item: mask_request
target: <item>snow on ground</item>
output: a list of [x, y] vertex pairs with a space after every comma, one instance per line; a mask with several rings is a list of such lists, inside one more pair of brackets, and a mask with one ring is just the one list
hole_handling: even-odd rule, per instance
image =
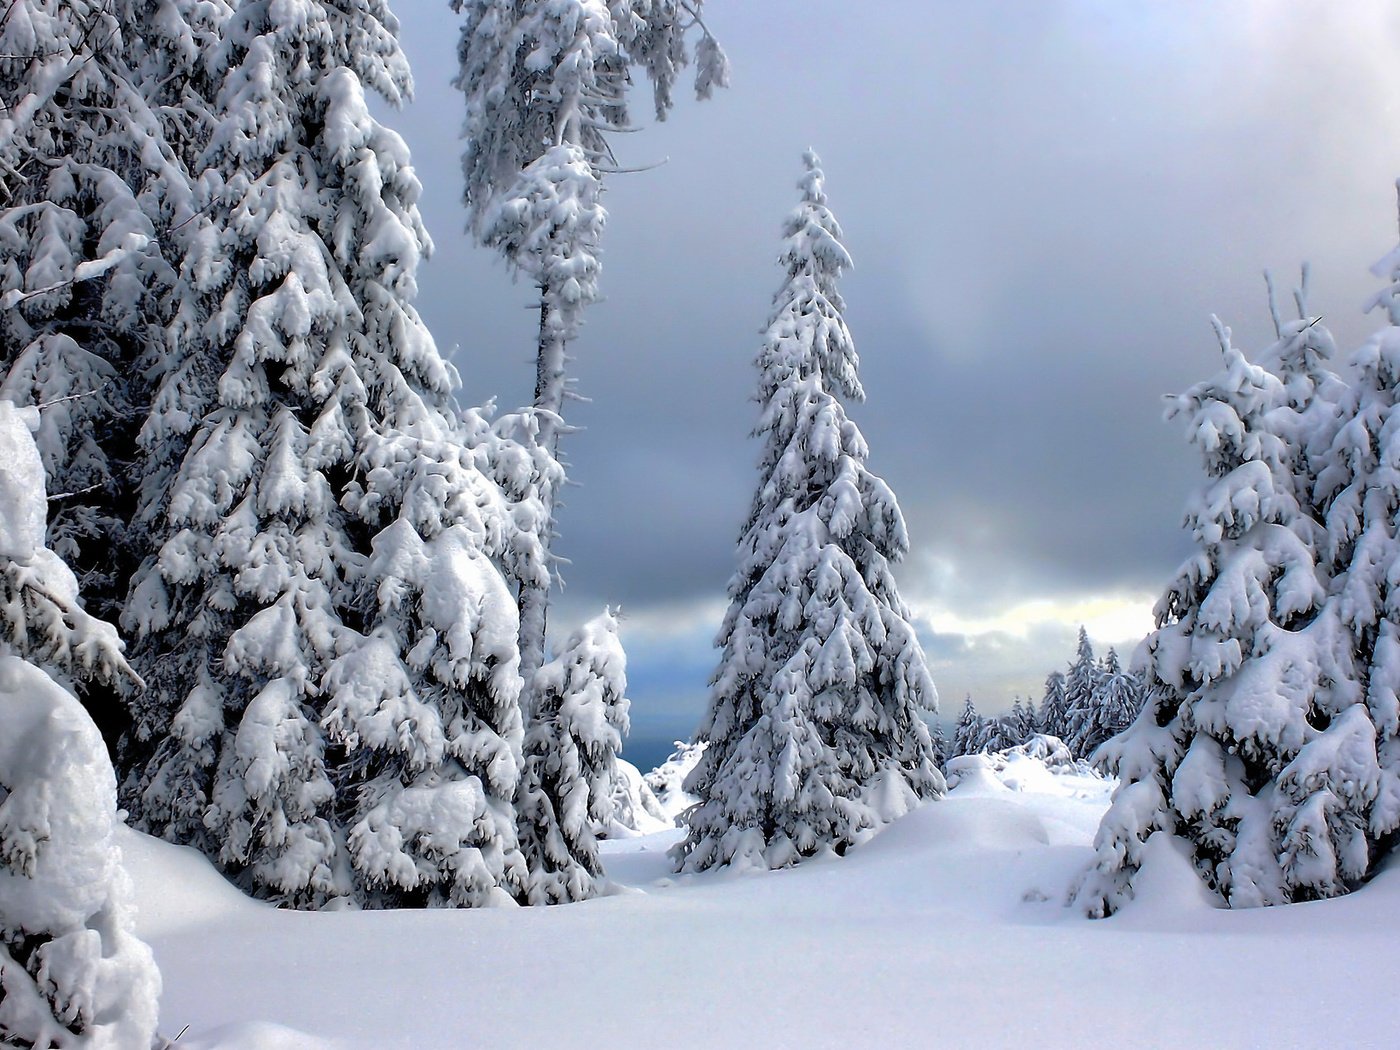
[[1081, 772], [1053, 775], [1033, 758], [964, 760], [948, 798], [927, 804], [852, 853], [771, 874], [672, 876], [664, 854], [675, 830], [602, 844], [618, 894], [561, 908], [297, 914], [244, 900], [191, 851], [127, 832], [121, 841], [138, 890], [141, 931], [165, 972], [162, 1029], [169, 1035], [191, 1026], [177, 1045], [205, 1050], [613, 1046], [698, 1047], [1387, 1047], [1395, 1045], [1388, 1011], [1397, 973], [1393, 949], [1400, 931], [1400, 873], [1392, 868], [1351, 898], [1279, 909], [1233, 912], [1214, 909], [1168, 842], [1152, 852], [1143, 899], [1113, 919], [1090, 923], [1060, 905], [1066, 886], [1083, 863], [1112, 784]]

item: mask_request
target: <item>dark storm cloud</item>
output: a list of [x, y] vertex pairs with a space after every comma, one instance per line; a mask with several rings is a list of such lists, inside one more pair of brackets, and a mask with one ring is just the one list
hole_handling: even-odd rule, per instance
[[[1187, 547], [1178, 523], [1198, 468], [1181, 435], [1161, 422], [1161, 396], [1209, 376], [1219, 360], [1208, 317], [1218, 311], [1247, 349], [1263, 346], [1269, 331], [1260, 269], [1271, 265], [1287, 283], [1304, 257], [1315, 263], [1314, 305], [1348, 348], [1374, 326], [1359, 311], [1374, 285], [1365, 268], [1395, 242], [1393, 177], [1400, 173], [1400, 38], [1390, 4], [1377, 2], [991, 2], [710, 1], [707, 18], [734, 60], [734, 86], [711, 103], [682, 105], [670, 121], [618, 141], [624, 164], [670, 163], [609, 181], [604, 293], [575, 348], [582, 432], [566, 444], [575, 481], [561, 523], [570, 609], [621, 601], [633, 609], [722, 601], [737, 530], [755, 482], [751, 359], [779, 273], [774, 261], [803, 147], [819, 150], [857, 268], [843, 284], [869, 399], [851, 410], [907, 512], [916, 548], [901, 577], [910, 599], [980, 618], [1030, 598], [1158, 591]], [[533, 327], [529, 290], [463, 237], [457, 163], [460, 98], [450, 89], [456, 26], [445, 2], [399, 1], [419, 102], [389, 120], [407, 137], [425, 185], [424, 211], [439, 250], [422, 274], [421, 310], [445, 349], [455, 345], [468, 401], [498, 395], [503, 408], [529, 400]], [[646, 124], [649, 101], [639, 91], [634, 115]]]

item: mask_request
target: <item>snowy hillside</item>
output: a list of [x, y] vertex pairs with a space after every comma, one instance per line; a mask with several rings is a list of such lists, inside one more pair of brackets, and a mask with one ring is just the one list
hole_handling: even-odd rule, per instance
[[843, 859], [815, 860], [796, 869], [755, 876], [672, 876], [663, 851], [679, 837], [675, 831], [603, 843], [608, 869], [623, 891], [580, 904], [538, 909], [312, 913], [280, 911], [239, 896], [195, 853], [128, 832], [121, 841], [139, 893], [141, 935], [153, 946], [165, 978], [161, 1028], [170, 1036], [189, 1024], [180, 1049], [513, 1047], [1085, 1047], [1376, 1047], [1390, 1045], [1375, 1023], [1393, 985], [1392, 970], [1372, 962], [1389, 956], [1400, 930], [1400, 877], [1389, 871], [1352, 897], [1315, 904], [1231, 912], [1212, 908], [1180, 859], [1169, 853], [1152, 858], [1137, 903], [1115, 918], [1091, 923], [1059, 905], [1065, 886], [1083, 863], [1112, 784], [1088, 774], [1053, 774], [1034, 757], [965, 758], [947, 800], [928, 803]]

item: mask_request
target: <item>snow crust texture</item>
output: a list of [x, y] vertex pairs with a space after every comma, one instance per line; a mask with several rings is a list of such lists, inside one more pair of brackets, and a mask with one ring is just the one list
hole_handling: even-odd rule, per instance
[[[472, 1045], [488, 1031], [493, 1048], [588, 1047], [616, 1044], [710, 1050], [762, 1043], [793, 1047], [926, 1046], [931, 1032], [950, 1050], [1014, 1045], [1073, 1050], [1092, 1038], [1128, 1050], [1197, 1046], [1385, 1049], [1392, 1041], [1382, 1022], [1393, 973], [1378, 963], [1400, 931], [1393, 871], [1347, 898], [1288, 908], [1230, 911], [1214, 906], [1182, 841], [1159, 836], [1147, 846], [1136, 899], [1107, 922], [1090, 922], [1061, 902], [1064, 888], [1092, 854], [1091, 842], [1115, 782], [1091, 773], [1008, 753], [967, 759], [977, 767], [940, 799], [912, 812], [839, 861], [815, 859], [788, 870], [735, 879], [724, 870], [676, 878], [664, 852], [680, 831], [602, 842], [609, 875], [625, 891], [567, 908], [295, 915], [240, 898], [197, 854], [128, 831], [120, 840], [136, 876], [143, 931], [168, 974], [163, 1025], [208, 1050], [280, 1050], [288, 1045], [383, 1050]], [[549, 1010], [539, 1009], [540, 959], [550, 959], [559, 977]], [[1162, 974], [1171, 973], [1179, 1008], [1162, 1010]], [[1280, 986], [1290, 987], [1290, 1010], [1275, 1009]], [[1016, 989], [1018, 1010], [1003, 1010], [1008, 987]], [[853, 1005], [832, 1010], [833, 987]], [[463, 987], [473, 989], [471, 1010], [462, 1008]]]

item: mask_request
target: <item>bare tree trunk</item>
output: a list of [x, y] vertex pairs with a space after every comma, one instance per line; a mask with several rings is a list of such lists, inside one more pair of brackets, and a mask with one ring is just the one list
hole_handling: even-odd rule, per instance
[[[548, 297], [542, 286], [534, 406], [545, 413], [540, 420], [539, 439], [552, 458], [556, 456], [567, 384], [565, 342], [551, 315]], [[541, 586], [522, 580], [518, 600], [520, 619], [519, 642], [524, 689], [522, 703], [527, 719], [534, 706], [534, 676], [545, 660], [547, 616], [550, 585]], [[548, 564], [555, 527], [555, 490], [551, 484], [541, 492], [546, 523], [539, 538], [543, 555]]]

